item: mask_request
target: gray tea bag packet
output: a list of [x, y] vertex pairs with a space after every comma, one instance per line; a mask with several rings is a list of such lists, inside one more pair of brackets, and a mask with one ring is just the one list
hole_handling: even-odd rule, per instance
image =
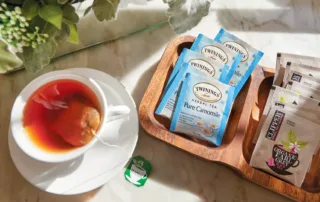
[[196, 39], [193, 43], [191, 48], [189, 49], [200, 53], [203, 55], [218, 61], [227, 65], [230, 67], [228, 72], [228, 76], [232, 77], [234, 73], [242, 58], [242, 55], [239, 53], [231, 50], [222, 44], [202, 34], [199, 34]]
[[318, 132], [320, 129], [320, 125], [317, 124], [288, 111], [282, 108], [274, 107], [270, 111], [268, 116], [263, 126], [256, 145], [250, 160], [250, 165], [254, 167], [265, 171], [284, 180], [293, 184], [298, 187], [301, 187], [310, 164], [311, 164], [313, 154], [315, 151], [320, 138]]
[[[320, 90], [320, 79], [317, 79], [306, 74], [302, 73], [292, 70], [290, 70], [288, 74], [288, 81], [295, 81], [302, 84], [315, 89]], [[286, 83], [283, 84], [286, 85]]]
[[[175, 105], [178, 92], [185, 77], [187, 73], [189, 73], [201, 76], [208, 76], [214, 78], [218, 79], [222, 82], [223, 81], [226, 74], [226, 72], [222, 74], [220, 74], [220, 76], [216, 78], [215, 76], [212, 77], [212, 75], [211, 71], [194, 66], [191, 65], [187, 63], [184, 63], [182, 67], [167, 90], [162, 98], [160, 103], [155, 113], [157, 114], [168, 118], [171, 119]], [[217, 71], [221, 72], [226, 71], [222, 68], [218, 69], [217, 67]]]
[[230, 86], [210, 77], [198, 76], [187, 73], [182, 85], [172, 119], [170, 131], [175, 132], [183, 133], [190, 136], [205, 140], [214, 144], [220, 146], [227, 124], [233, 100], [234, 87]]
[[224, 45], [228, 48], [233, 51], [241, 54], [242, 56], [241, 61], [231, 79], [229, 83], [230, 85], [235, 87], [235, 93], [234, 98], [236, 97], [250, 76], [257, 65], [264, 54], [264, 53], [254, 48], [250, 45], [244, 41], [222, 28], [216, 36], [214, 40]]
[[260, 131], [269, 113], [272, 108], [272, 106], [284, 104], [294, 104], [299, 106], [303, 110], [312, 111], [316, 113], [320, 113], [320, 102], [314, 99], [312, 99], [294, 92], [287, 89], [282, 88], [278, 86], [274, 85], [271, 89], [263, 112], [258, 125], [257, 131], [252, 141], [255, 144], [259, 136]]
[[311, 66], [297, 63], [293, 62], [287, 62], [286, 68], [285, 71], [285, 77], [284, 75], [283, 83], [286, 84], [290, 79], [288, 76], [288, 75], [290, 71], [294, 71], [300, 73], [305, 74], [314, 78], [318, 80], [320, 80], [320, 68], [318, 67]]
[[288, 74], [288, 70], [286, 68], [287, 63], [290, 62], [294, 63], [308, 65], [306, 66], [319, 67], [320, 69], [320, 58], [299, 55], [286, 53], [278, 53], [277, 56], [275, 73], [273, 85], [282, 86], [282, 81], [283, 83], [284, 78], [286, 78]]
[[[169, 87], [173, 81], [173, 80], [178, 73], [184, 63], [187, 63], [200, 69], [202, 69], [206, 71], [211, 73], [209, 74], [213, 77], [219, 78], [221, 73], [223, 73], [222, 71], [218, 71], [222, 68], [225, 72], [229, 72], [229, 66], [216, 60], [214, 60], [210, 58], [205, 56], [200, 53], [184, 48], [179, 57], [170, 76], [168, 81], [164, 90], [165, 93]], [[227, 79], [223, 82], [229, 82], [231, 76], [228, 77], [226, 76], [223, 78]]]
[[286, 86], [286, 90], [287, 89], [294, 92], [302, 95], [319, 101], [320, 103], [320, 91], [316, 89], [310, 87], [302, 84], [295, 81], [289, 81]]

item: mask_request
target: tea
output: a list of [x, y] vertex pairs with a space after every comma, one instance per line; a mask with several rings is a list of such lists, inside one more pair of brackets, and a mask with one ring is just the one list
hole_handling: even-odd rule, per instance
[[34, 92], [27, 101], [23, 114], [23, 124], [28, 136], [39, 147], [50, 152], [65, 152], [88, 143], [93, 137], [100, 124], [101, 116], [99, 104], [97, 97], [90, 88], [78, 81], [65, 79], [66, 80], [57, 80], [49, 83], [41, 87]]

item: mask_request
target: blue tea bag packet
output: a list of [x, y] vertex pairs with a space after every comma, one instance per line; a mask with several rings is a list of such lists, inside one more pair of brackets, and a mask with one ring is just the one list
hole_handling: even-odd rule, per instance
[[231, 34], [222, 28], [217, 35], [214, 40], [215, 40], [220, 43], [221, 43], [231, 50], [235, 52], [239, 53], [243, 56], [239, 65], [231, 79], [229, 83], [230, 85], [235, 86], [235, 93], [234, 98], [236, 97], [251, 74], [263, 55], [263, 52], [260, 51], [254, 48], [247, 43], [235, 36]]
[[182, 85], [178, 98], [169, 131], [182, 133], [211, 142], [220, 147], [225, 130], [233, 101], [234, 91], [234, 87], [223, 83], [215, 79], [208, 77], [194, 75], [187, 73]]
[[192, 47], [189, 49], [200, 53], [202, 53], [201, 54], [220, 62], [225, 64], [229, 66], [230, 68], [228, 73], [228, 77], [232, 77], [234, 73], [242, 58], [242, 54], [233, 51], [228, 48], [222, 44], [202, 34], [199, 34], [196, 39], [193, 43]]
[[[155, 113], [157, 114], [168, 118], [171, 119], [174, 109], [176, 102], [178, 91], [179, 91], [181, 87], [181, 83], [182, 83], [187, 73], [190, 73], [195, 75], [204, 76], [208, 76], [212, 77], [212, 76], [211, 72], [206, 69], [202, 69], [198, 67], [192, 66], [188, 63], [184, 63], [182, 67], [165, 93]], [[226, 69], [222, 68], [225, 66], [223, 65], [218, 69], [217, 69], [219, 73], [218, 74], [217, 72], [213, 78], [219, 79], [220, 81], [225, 79], [226, 71]], [[221, 75], [218, 78], [217, 75]]]
[[[211, 71], [212, 78], [213, 77], [220, 72], [217, 71], [217, 67], [219, 68], [225, 64], [223, 63], [219, 63], [219, 62], [205, 56], [200, 53], [192, 51], [188, 49], [184, 48], [177, 61], [174, 68], [172, 73], [170, 76], [166, 86], [164, 90], [165, 93], [173, 81], [174, 78], [177, 74], [181, 68], [184, 63], [187, 63], [193, 66], [195, 66], [202, 69], [207, 69], [207, 73]], [[229, 66], [225, 66], [223, 67], [227, 68], [227, 73], [229, 70]], [[228, 82], [227, 80], [223, 82]], [[226, 79], [228, 79], [227, 76]]]

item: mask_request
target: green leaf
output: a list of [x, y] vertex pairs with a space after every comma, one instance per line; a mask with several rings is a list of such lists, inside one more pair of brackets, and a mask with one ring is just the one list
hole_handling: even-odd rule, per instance
[[25, 0], [10, 0], [6, 1], [3, 1], [9, 3], [9, 4], [13, 4], [18, 5], [16, 4], [20, 5], [18, 4], [22, 5], [24, 1]]
[[34, 18], [34, 17], [38, 15], [39, 5], [37, 1], [35, 0], [26, 0], [23, 5], [22, 8], [22, 12], [23, 16], [25, 16], [28, 20], [29, 18], [29, 20]]
[[13, 53], [9, 51], [7, 44], [0, 40], [0, 73], [5, 73], [12, 70], [19, 68], [23, 63], [23, 62], [18, 56]]
[[292, 150], [290, 149], [290, 145], [289, 142], [282, 141], [282, 144], [284, 148], [288, 151]]
[[76, 12], [74, 7], [72, 5], [68, 4], [67, 3], [64, 7], [63, 5], [63, 11], [62, 9], [63, 14], [63, 18], [73, 23], [78, 23], [79, 19], [79, 18]]
[[88, 6], [90, 7], [86, 8], [83, 16], [87, 15], [90, 11], [92, 7], [93, 6]]
[[280, 102], [285, 103], [285, 100], [283, 96], [280, 97]]
[[60, 7], [55, 5], [47, 5], [43, 7], [39, 10], [39, 16], [46, 21], [52, 24], [58, 28], [59, 29], [61, 29], [62, 17], [62, 11]]
[[308, 143], [309, 142], [303, 141], [298, 141], [297, 143], [300, 147], [300, 149], [305, 148]]
[[289, 133], [288, 134], [288, 138], [289, 142], [294, 144], [297, 140], [295, 133], [290, 129]]
[[203, 17], [208, 15], [209, 9], [210, 9], [211, 1], [207, 0], [164, 0], [164, 3], [166, 3], [169, 5], [169, 9], [167, 10], [166, 14], [169, 18], [169, 23], [170, 25], [177, 34], [183, 33], [189, 30], [194, 27], [200, 22]]
[[65, 4], [69, 1], [67, 0], [58, 0], [57, 2], [60, 4]]
[[119, 2], [121, 0], [94, 0], [93, 5], [92, 3], [92, 8], [96, 17], [99, 21], [108, 20], [114, 19], [118, 8]]
[[63, 22], [69, 26], [69, 36], [68, 41], [75, 44], [78, 44], [79, 41], [78, 36], [77, 26], [73, 23], [67, 20], [63, 20]]
[[57, 45], [56, 41], [52, 38], [48, 38], [48, 40], [46, 43], [38, 45], [37, 48], [34, 49], [30, 47], [24, 48], [24, 50], [22, 54], [21, 53], [21, 57], [24, 63], [24, 65], [27, 71], [32, 72], [36, 72], [42, 69], [42, 68], [50, 63], [50, 59], [54, 56], [56, 49]]

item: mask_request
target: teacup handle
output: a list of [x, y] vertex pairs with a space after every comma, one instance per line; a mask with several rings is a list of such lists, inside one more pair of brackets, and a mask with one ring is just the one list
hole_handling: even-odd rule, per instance
[[129, 115], [130, 111], [130, 108], [128, 106], [124, 105], [120, 105], [116, 106], [112, 106], [107, 110], [109, 110], [108, 113], [108, 117], [105, 121], [105, 123], [113, 121], [119, 119], [123, 118]]
[[300, 162], [299, 160], [295, 161], [298, 162], [296, 165], [292, 165], [293, 168], [294, 166], [294, 168], [298, 166], [299, 166]]

